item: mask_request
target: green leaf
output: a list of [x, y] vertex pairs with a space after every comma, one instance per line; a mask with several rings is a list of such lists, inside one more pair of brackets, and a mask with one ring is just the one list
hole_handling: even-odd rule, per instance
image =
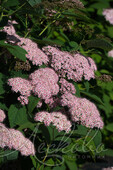
[[3, 153], [6, 155], [7, 155], [6, 158], [8, 160], [16, 160], [18, 158], [18, 154], [19, 152], [15, 150], [16, 151], [7, 151]]
[[77, 51], [75, 50], [78, 50], [79, 46], [78, 43], [77, 43], [74, 41], [70, 41], [69, 44], [73, 49], [73, 50]]
[[93, 94], [87, 92], [81, 91], [79, 92], [85, 95], [99, 103], [103, 105], [104, 105], [104, 104], [101, 99], [97, 96]]
[[43, 40], [32, 38], [32, 40], [33, 40], [39, 44], [46, 45], [44, 44], [51, 45], [56, 45], [54, 44], [61, 46], [65, 43], [61, 41], [56, 39], [54, 40], [53, 40], [46, 38], [41, 39]]
[[88, 130], [85, 126], [79, 125], [77, 125], [77, 129], [78, 128], [76, 131], [75, 129], [73, 133], [76, 134], [83, 135], [84, 137], [87, 133], [87, 129]]
[[28, 2], [32, 7], [42, 2], [40, 1], [42, 0], [27, 0]]
[[0, 103], [0, 109], [5, 110], [7, 111], [8, 109], [6, 105], [2, 103]]
[[113, 38], [113, 26], [109, 26], [108, 28], [107, 26], [108, 32], [108, 34], [110, 38]]
[[39, 130], [41, 130], [43, 135], [45, 138], [45, 139], [47, 142], [49, 144], [51, 140], [50, 134], [47, 127], [43, 124], [42, 123], [39, 127]]
[[85, 45], [86, 45], [87, 50], [89, 48], [98, 48], [109, 51], [113, 49], [113, 48], [112, 44], [107, 41], [103, 39], [95, 39], [91, 40], [87, 40]]
[[[66, 169], [65, 165], [62, 165], [60, 166], [55, 167], [51, 170], [60, 170], [58, 169], [62, 170], [66, 170]], [[48, 170], [50, 170], [49, 168]]]
[[[67, 40], [67, 39], [62, 32], [63, 35], [61, 35], [61, 33], [56, 32], [58, 31], [54, 31], [53, 33], [56, 38], [61, 41], [65, 43]], [[69, 41], [69, 40], [68, 39], [68, 41]]]
[[76, 94], [79, 98], [80, 96], [80, 91], [77, 83], [74, 82], [73, 84], [74, 84], [76, 90]]
[[28, 122], [26, 111], [26, 107], [24, 105], [23, 107], [19, 109], [17, 114], [16, 119], [15, 121], [16, 125], [21, 125], [26, 123], [27, 122]]
[[32, 123], [29, 121], [25, 122], [24, 124], [20, 125], [21, 126], [17, 129], [20, 131], [21, 131], [26, 128], [28, 128], [32, 130], [33, 131], [35, 127], [36, 123]]
[[109, 2], [107, 1], [101, 1], [103, 2], [98, 2], [91, 5], [90, 4], [90, 8], [101, 9], [103, 11], [104, 8], [109, 8], [110, 6], [109, 7]]
[[72, 162], [65, 160], [65, 162], [70, 170], [77, 170], [77, 166], [76, 162]]
[[28, 79], [29, 75], [28, 77], [28, 74], [24, 74], [22, 71], [22, 70], [17, 71], [11, 70], [10, 73], [10, 77], [14, 77], [12, 78], [16, 77], [20, 77], [26, 79]]
[[84, 83], [87, 93], [89, 90], [89, 83], [90, 82], [86, 81]]
[[25, 50], [22, 48], [18, 46], [14, 46], [7, 43], [6, 44], [3, 40], [1, 41], [0, 42], [0, 46], [6, 48], [7, 48], [8, 51], [14, 56], [18, 58], [23, 61], [26, 61], [26, 58], [25, 54], [27, 54], [26, 50]]
[[96, 134], [94, 139], [93, 140], [95, 144], [96, 147], [97, 145], [97, 147], [101, 144], [102, 140], [102, 135], [100, 131], [98, 129], [98, 132]]
[[59, 35], [62, 37], [68, 42], [70, 41], [68, 37], [66, 37], [68, 36], [64, 34], [62, 30], [61, 29]]
[[4, 4], [3, 2], [3, 6], [7, 8], [8, 7], [18, 6], [20, 4], [19, 1], [20, 0], [7, 0], [7, 2], [6, 0]]
[[61, 110], [63, 108], [60, 106], [55, 106], [57, 107], [53, 108], [54, 113], [55, 112]]
[[109, 123], [111, 124], [108, 124], [105, 128], [110, 131], [113, 132], [113, 123]]
[[34, 167], [36, 168], [37, 162], [34, 156], [30, 155], [30, 157], [32, 161]]
[[10, 126], [11, 128], [17, 125], [22, 125], [26, 123], [27, 122], [28, 122], [26, 111], [26, 110], [25, 106], [21, 107], [23, 108], [17, 109], [15, 105], [11, 105], [8, 111], [8, 115]]
[[104, 149], [103, 147], [103, 151], [101, 151], [99, 155], [104, 156], [109, 156], [113, 157], [113, 150], [111, 149]]
[[83, 13], [84, 14], [76, 13], [68, 12], [64, 12], [61, 14], [68, 16], [75, 17], [77, 19], [84, 21], [88, 23], [95, 23], [96, 25], [96, 21], [92, 19], [91, 19], [88, 17]]
[[90, 129], [89, 133], [88, 131], [88, 136], [90, 136], [94, 142], [95, 146], [97, 147], [101, 144], [102, 140], [102, 136], [100, 130], [98, 129]]
[[16, 125], [16, 121], [18, 113], [18, 110], [15, 105], [11, 105], [8, 111], [8, 115], [10, 126], [11, 128], [15, 126]]
[[38, 97], [30, 96], [29, 98], [28, 109], [28, 113], [31, 114], [34, 109], [37, 105], [40, 99]]
[[26, 56], [24, 55], [28, 53], [22, 48], [18, 46], [13, 46], [13, 49], [12, 47], [8, 47], [7, 50], [14, 56], [18, 58], [23, 61], [26, 61]]
[[87, 149], [88, 147], [88, 150], [93, 159], [95, 159], [95, 155], [96, 147], [94, 141], [91, 139], [93, 138], [88, 136], [86, 140], [87, 141], [86, 146]]
[[51, 158], [47, 160], [46, 163], [47, 164], [50, 166], [54, 166], [55, 164], [52, 158]]

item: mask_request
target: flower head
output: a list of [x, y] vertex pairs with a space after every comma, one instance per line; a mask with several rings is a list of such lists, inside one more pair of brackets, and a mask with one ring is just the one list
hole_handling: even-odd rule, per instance
[[75, 81], [81, 81], [83, 76], [86, 80], [90, 80], [91, 78], [95, 78], [94, 73], [95, 70], [97, 70], [97, 68], [94, 62], [90, 57], [86, 57], [78, 53], [73, 55], [68, 52], [62, 51], [54, 47], [48, 46], [46, 47], [44, 47], [43, 50], [51, 59], [51, 67], [58, 73], [59, 77], [66, 77]]
[[103, 11], [103, 15], [104, 15], [106, 20], [110, 22], [109, 23], [113, 25], [113, 9], [104, 9]]
[[58, 130], [59, 131], [63, 131], [63, 130], [67, 132], [67, 133], [71, 130], [71, 126], [72, 126], [70, 121], [68, 120], [66, 115], [65, 115], [60, 112], [54, 112], [50, 113], [46, 112], [40, 112], [36, 113], [35, 117], [35, 121], [45, 122], [43, 123], [47, 126], [51, 125], [49, 124], [52, 123]]
[[90, 128], [94, 128], [95, 127], [100, 128], [102, 129], [104, 124], [101, 118], [98, 110], [94, 103], [93, 103], [88, 100], [84, 98], [79, 98], [75, 96], [74, 96], [70, 93], [64, 93], [66, 94], [62, 95], [62, 101], [61, 99], [62, 106], [67, 106], [69, 107], [69, 111], [71, 118], [71, 120], [75, 122], [79, 122], [83, 125]]
[[35, 95], [38, 95], [38, 97], [45, 100], [46, 101], [54, 95], [58, 95], [57, 94], [59, 91], [59, 87], [57, 83], [58, 79], [58, 77], [54, 70], [50, 68], [41, 68], [37, 70], [34, 73], [30, 74], [29, 78], [31, 79], [32, 87], [33, 85], [33, 90], [32, 90]]
[[14, 78], [8, 79], [8, 83], [11, 87], [12, 85], [12, 91], [17, 92], [15, 93], [20, 92], [21, 95], [26, 96], [30, 96], [32, 88], [32, 86], [30, 82], [30, 81], [27, 80], [20, 77], [18, 77]]
[[7, 146], [8, 147], [10, 148], [8, 149], [14, 149], [20, 151], [22, 155], [28, 156], [31, 155], [35, 155], [35, 149], [33, 144], [29, 139], [25, 138], [21, 132], [17, 130], [8, 128], [7, 127], [6, 128], [4, 124], [0, 123], [0, 147], [3, 148]]
[[6, 117], [6, 116], [3, 110], [0, 109], [0, 122], [3, 122]]

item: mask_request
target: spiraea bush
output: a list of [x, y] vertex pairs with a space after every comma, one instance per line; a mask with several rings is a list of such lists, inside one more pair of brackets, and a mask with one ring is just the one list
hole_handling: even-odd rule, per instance
[[86, 164], [95, 164], [96, 168], [98, 163], [98, 168], [102, 169], [113, 168], [112, 162], [107, 163], [108, 157], [113, 157], [113, 121], [113, 83], [112, 79], [113, 75], [112, 69], [113, 61], [113, 47], [112, 43], [113, 39], [113, 15], [112, 0], [107, 0], [104, 2], [100, 0], [97, 1], [93, 0], [89, 2], [84, 0], [23, 0], [1, 0], [0, 3], [0, 156], [1, 170], [10, 165], [16, 160], [20, 164], [19, 168], [23, 170], [39, 170], [46, 169], [55, 170], [59, 168], [65, 170], [72, 170], [85, 169]]

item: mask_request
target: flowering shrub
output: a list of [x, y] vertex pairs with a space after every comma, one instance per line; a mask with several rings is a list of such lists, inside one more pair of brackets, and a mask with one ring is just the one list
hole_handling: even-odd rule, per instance
[[[8, 161], [20, 160], [21, 169], [39, 170], [44, 169], [56, 170], [57, 168], [75, 170], [84, 168], [86, 162], [105, 162], [106, 158], [103, 156], [113, 156], [112, 136], [113, 128], [112, 118], [113, 102], [113, 83], [112, 79], [113, 49], [112, 41], [113, 37], [112, 30], [112, 22], [113, 18], [112, 14], [111, 1], [107, 0], [100, 10], [102, 4], [101, 0], [89, 2], [74, 0], [66, 1], [58, 0], [23, 0], [15, 0], [13, 1], [7, 0], [5, 1], [0, 1], [0, 91], [0, 150], [1, 148], [0, 156], [1, 168], [8, 164]], [[102, 169], [106, 169], [113, 166], [111, 162], [110, 165], [103, 166]], [[94, 13], [97, 16], [93, 17]]]

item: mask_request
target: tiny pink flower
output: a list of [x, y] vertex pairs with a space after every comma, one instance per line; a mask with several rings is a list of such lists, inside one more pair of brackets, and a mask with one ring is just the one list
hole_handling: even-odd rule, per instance
[[6, 117], [6, 116], [3, 110], [0, 109], [0, 122], [3, 122]]

